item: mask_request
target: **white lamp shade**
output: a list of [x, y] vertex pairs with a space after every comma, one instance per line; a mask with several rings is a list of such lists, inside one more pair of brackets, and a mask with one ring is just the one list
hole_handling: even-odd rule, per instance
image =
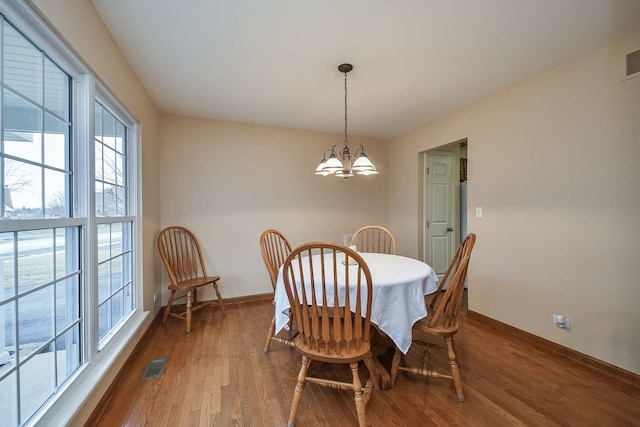
[[345, 179], [351, 177], [355, 175], [350, 171], [346, 170], [341, 170], [335, 173], [335, 176], [345, 178]]
[[360, 154], [360, 155], [355, 161], [353, 164], [352, 169], [357, 170], [355, 171], [360, 172], [370, 170], [375, 170], [375, 166], [372, 163], [368, 158], [364, 152]]
[[320, 175], [325, 175], [324, 171], [326, 164], [326, 159], [323, 158], [320, 163], [317, 167], [315, 171], [315, 174]]
[[333, 173], [343, 169], [343, 165], [337, 157], [332, 153], [330, 157], [326, 162], [324, 166], [323, 170], [330, 172], [328, 173]]
[[376, 169], [373, 169], [369, 170], [365, 170], [357, 172], [360, 175], [371, 175], [378, 174], [378, 172]]

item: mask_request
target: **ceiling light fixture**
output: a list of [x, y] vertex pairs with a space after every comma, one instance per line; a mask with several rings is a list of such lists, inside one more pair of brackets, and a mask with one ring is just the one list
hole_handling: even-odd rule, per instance
[[345, 63], [338, 66], [338, 70], [344, 74], [345, 100], [344, 99], [345, 109], [344, 144], [342, 151], [341, 161], [338, 157], [336, 151], [339, 147], [335, 145], [324, 153], [322, 160], [315, 170], [315, 174], [324, 176], [333, 175], [347, 179], [356, 173], [362, 175], [371, 175], [379, 173], [369, 158], [361, 144], [356, 145], [353, 151], [353, 156], [355, 160], [352, 162], [348, 140], [347, 129], [348, 122], [347, 117], [347, 73], [353, 69], [353, 65]]

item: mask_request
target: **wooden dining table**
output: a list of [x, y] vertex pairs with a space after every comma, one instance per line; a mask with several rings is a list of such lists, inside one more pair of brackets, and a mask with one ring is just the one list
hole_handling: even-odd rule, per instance
[[[427, 316], [427, 309], [424, 297], [436, 291], [437, 276], [433, 268], [421, 261], [412, 258], [396, 255], [359, 252], [371, 271], [373, 293], [372, 300], [371, 322], [378, 329], [378, 336], [372, 342], [382, 346], [387, 345], [392, 348], [396, 347], [406, 354], [412, 344], [412, 327], [415, 322]], [[274, 299], [276, 311], [276, 334], [287, 326], [290, 320], [290, 304], [284, 286], [281, 268], [277, 281]], [[390, 387], [390, 379], [389, 370], [376, 358], [381, 382], [382, 389]], [[313, 265], [321, 265], [318, 261]], [[309, 273], [304, 275], [309, 278]]]

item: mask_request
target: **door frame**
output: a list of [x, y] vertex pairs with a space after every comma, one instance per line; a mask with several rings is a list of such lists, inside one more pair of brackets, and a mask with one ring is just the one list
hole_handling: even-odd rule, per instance
[[[420, 169], [419, 192], [420, 196], [419, 211], [419, 234], [421, 237], [421, 243], [419, 246], [419, 256], [422, 261], [426, 262], [428, 252], [430, 249], [427, 237], [427, 229], [426, 224], [428, 213], [426, 206], [427, 200], [427, 178], [426, 169], [429, 154], [434, 154], [453, 153], [453, 158], [452, 173], [454, 177], [453, 184], [452, 211], [454, 215], [454, 243], [451, 249], [450, 259], [453, 255], [459, 244], [461, 237], [460, 186], [460, 169], [461, 147], [464, 146], [466, 150], [468, 140], [465, 138], [420, 153], [419, 163]], [[468, 158], [468, 151], [465, 157]]]

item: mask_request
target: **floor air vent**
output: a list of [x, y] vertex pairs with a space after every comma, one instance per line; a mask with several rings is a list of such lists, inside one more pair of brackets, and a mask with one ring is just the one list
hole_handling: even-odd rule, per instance
[[163, 374], [168, 358], [164, 357], [165, 358], [160, 358], [151, 360], [147, 366], [140, 380], [145, 380], [159, 377]]

